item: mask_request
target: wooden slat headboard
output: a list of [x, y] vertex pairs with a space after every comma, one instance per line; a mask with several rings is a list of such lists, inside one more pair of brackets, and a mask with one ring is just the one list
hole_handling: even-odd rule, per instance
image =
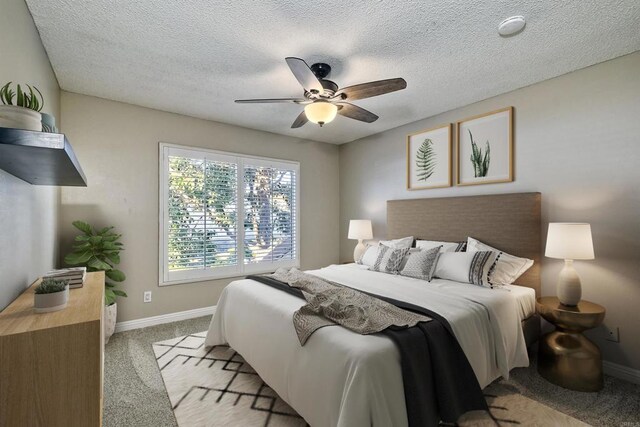
[[468, 237], [472, 237], [496, 248], [517, 256], [533, 259], [535, 264], [522, 276], [518, 279], [517, 284], [533, 288], [540, 296], [541, 227], [541, 193], [516, 193], [511, 194], [442, 198], [412, 199], [387, 201], [387, 238], [392, 239], [413, 236], [417, 239], [447, 241], [465, 241]]

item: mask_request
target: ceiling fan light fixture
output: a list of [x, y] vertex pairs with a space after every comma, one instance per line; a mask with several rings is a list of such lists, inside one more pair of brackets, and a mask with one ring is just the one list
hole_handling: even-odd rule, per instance
[[336, 105], [326, 101], [316, 101], [312, 103], [307, 105], [306, 105], [304, 110], [306, 116], [308, 120], [321, 126], [334, 120], [336, 116], [338, 109]]

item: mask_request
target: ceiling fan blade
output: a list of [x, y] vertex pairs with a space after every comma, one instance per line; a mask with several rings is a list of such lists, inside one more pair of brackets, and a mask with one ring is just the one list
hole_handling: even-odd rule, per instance
[[369, 123], [371, 123], [377, 120], [378, 116], [371, 112], [367, 110], [350, 103], [344, 102], [340, 102], [335, 105], [343, 108], [339, 108], [337, 113], [343, 116], [353, 119]]
[[346, 100], [355, 100], [369, 98], [404, 89], [408, 86], [406, 82], [403, 78], [395, 78], [393, 79], [389, 79], [365, 83], [352, 86], [341, 89], [337, 92], [335, 97], [341, 97]]
[[319, 93], [323, 93], [324, 89], [321, 83], [304, 60], [294, 57], [287, 57], [286, 61], [295, 77], [307, 92], [316, 91]]
[[308, 101], [307, 99], [299, 98], [276, 98], [272, 99], [251, 99], [235, 100], [236, 103], [302, 103]]
[[298, 116], [293, 123], [291, 127], [292, 128], [297, 128], [301, 127], [308, 122], [308, 120], [306, 116], [304, 109]]

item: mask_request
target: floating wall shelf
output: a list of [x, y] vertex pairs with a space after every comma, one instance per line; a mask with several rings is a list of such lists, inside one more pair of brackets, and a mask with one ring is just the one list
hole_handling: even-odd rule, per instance
[[69, 142], [64, 134], [40, 132], [0, 127], [0, 168], [13, 175], [29, 183], [36, 185], [75, 186], [87, 186], [86, 178], [81, 167]]

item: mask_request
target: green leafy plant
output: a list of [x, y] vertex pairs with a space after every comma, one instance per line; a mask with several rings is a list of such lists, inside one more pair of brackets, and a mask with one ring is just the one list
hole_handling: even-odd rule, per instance
[[68, 280], [62, 280], [47, 278], [42, 280], [40, 284], [34, 289], [35, 294], [49, 294], [64, 291], [68, 284]]
[[489, 169], [490, 161], [490, 144], [488, 140], [486, 142], [486, 150], [483, 156], [482, 149], [478, 148], [478, 147], [473, 138], [471, 131], [469, 129], [469, 134], [471, 139], [472, 153], [470, 159], [473, 165], [474, 169], [474, 177], [486, 177]]
[[44, 105], [44, 99], [41, 92], [35, 86], [25, 85], [28, 89], [28, 91], [23, 91], [21, 85], [17, 84], [15, 91], [9, 87], [13, 82], [9, 82], [0, 89], [0, 99], [4, 105], [13, 105], [14, 96], [16, 101], [15, 107], [16, 106], [27, 108], [39, 112], [41, 111]]
[[419, 181], [425, 181], [434, 173], [437, 162], [436, 159], [436, 154], [433, 148], [433, 143], [431, 139], [425, 139], [419, 148], [416, 154], [416, 158], [417, 176]]
[[127, 297], [126, 293], [120, 289], [116, 289], [116, 283], [122, 283], [126, 278], [125, 273], [114, 267], [120, 263], [120, 251], [124, 250], [123, 245], [119, 240], [121, 235], [110, 231], [115, 227], [107, 227], [97, 230], [88, 224], [82, 221], [74, 221], [72, 225], [83, 233], [76, 236], [72, 252], [65, 256], [65, 263], [74, 266], [86, 266], [87, 271], [105, 271], [106, 278], [105, 301], [106, 305], [110, 305], [116, 302], [116, 296]]

